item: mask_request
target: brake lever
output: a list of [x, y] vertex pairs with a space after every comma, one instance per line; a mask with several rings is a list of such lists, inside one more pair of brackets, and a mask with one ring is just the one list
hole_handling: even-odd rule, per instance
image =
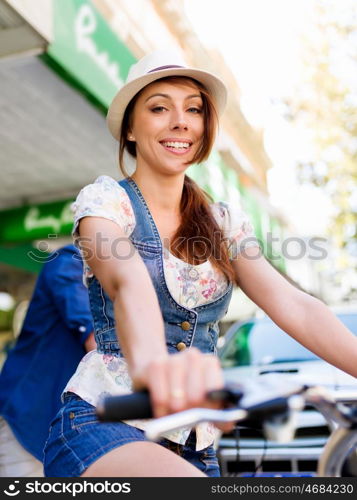
[[228, 408], [232, 406], [237, 406], [243, 397], [244, 393], [242, 386], [238, 384], [229, 384], [221, 389], [214, 390], [207, 392], [207, 399], [212, 402], [217, 402], [222, 404], [224, 408]]

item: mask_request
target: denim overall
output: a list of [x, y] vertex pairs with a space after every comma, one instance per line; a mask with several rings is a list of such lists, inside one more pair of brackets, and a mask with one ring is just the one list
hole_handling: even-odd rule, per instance
[[[229, 284], [225, 292], [217, 299], [204, 305], [191, 309], [186, 308], [177, 303], [169, 292], [164, 276], [163, 253], [162, 243], [157, 228], [146, 203], [139, 189], [134, 180], [128, 178], [118, 182], [128, 193], [135, 216], [136, 224], [130, 239], [144, 261], [154, 286], [159, 302], [164, 322], [167, 347], [169, 353], [174, 353], [189, 347], [194, 346], [204, 353], [216, 353], [216, 346], [218, 335], [218, 321], [226, 314], [232, 293], [232, 283]], [[92, 277], [88, 281], [88, 288], [93, 318], [98, 352], [123, 357], [116, 335], [114, 318], [113, 303], [105, 292], [96, 278]]]
[[[149, 272], [157, 294], [164, 321], [167, 347], [170, 354], [194, 345], [204, 353], [215, 353], [218, 334], [217, 322], [226, 312], [232, 292], [231, 282], [221, 297], [207, 304], [191, 309], [185, 308], [178, 304], [171, 295], [166, 284], [164, 274], [162, 245], [158, 231], [144, 199], [135, 182], [131, 179], [125, 179], [119, 183], [128, 193], [136, 219], [136, 226], [130, 238], [133, 244], [142, 257]], [[143, 431], [124, 422], [111, 422], [99, 423], [93, 406], [74, 393], [69, 392], [64, 395], [65, 403], [51, 424], [50, 434], [44, 450], [44, 465], [45, 475], [51, 477], [77, 477], [96, 460], [118, 446], [133, 442], [146, 440]], [[87, 282], [93, 318], [97, 349], [100, 353], [123, 357], [114, 326], [113, 304], [96, 278], [92, 276]], [[200, 450], [196, 450], [196, 432], [192, 430], [185, 444], [181, 445], [164, 439], [158, 443], [176, 453], [209, 476], [216, 477], [220, 475], [215, 449], [212, 445]]]

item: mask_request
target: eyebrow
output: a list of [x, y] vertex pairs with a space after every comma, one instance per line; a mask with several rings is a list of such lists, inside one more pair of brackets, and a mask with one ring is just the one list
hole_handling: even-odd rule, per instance
[[[145, 101], [146, 102], [150, 99], [154, 97], [163, 97], [168, 99], [172, 99], [171, 98], [168, 94], [158, 93], [157, 93], [148, 97]], [[201, 95], [199, 94], [190, 94], [192, 95], [188, 95], [185, 99], [186, 100], [193, 98], [201, 98]]]

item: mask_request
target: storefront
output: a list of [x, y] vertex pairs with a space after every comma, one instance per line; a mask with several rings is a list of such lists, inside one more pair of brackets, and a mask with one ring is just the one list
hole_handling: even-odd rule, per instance
[[29, 256], [40, 239], [52, 240], [70, 235], [72, 223], [70, 205], [80, 188], [91, 182], [101, 173], [118, 177], [116, 162], [117, 147], [105, 128], [105, 113], [107, 105], [125, 78], [129, 67], [136, 60], [131, 53], [109, 28], [106, 23], [90, 2], [73, 0], [67, 1], [57, 0], [51, 3], [52, 24], [44, 21], [43, 25], [51, 25], [51, 30], [46, 31], [47, 40], [39, 33], [14, 9], [5, 2], [0, 3], [0, 16], [13, 26], [20, 38], [16, 46], [10, 41], [15, 37], [7, 34], [0, 64], [1, 98], [1, 121], [4, 126], [0, 136], [0, 145], [2, 152], [1, 167], [4, 180], [0, 189], [1, 228], [0, 233], [0, 261], [30, 271], [38, 271], [41, 260], [35, 261]]

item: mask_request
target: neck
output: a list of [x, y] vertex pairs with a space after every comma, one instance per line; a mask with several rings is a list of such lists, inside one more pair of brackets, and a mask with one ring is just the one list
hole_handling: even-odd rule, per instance
[[130, 177], [135, 181], [143, 195], [144, 198], [150, 209], [155, 212], [162, 212], [179, 215], [180, 213], [180, 206], [184, 182], [184, 174], [180, 174], [180, 176], [161, 177], [145, 175], [137, 171]]

